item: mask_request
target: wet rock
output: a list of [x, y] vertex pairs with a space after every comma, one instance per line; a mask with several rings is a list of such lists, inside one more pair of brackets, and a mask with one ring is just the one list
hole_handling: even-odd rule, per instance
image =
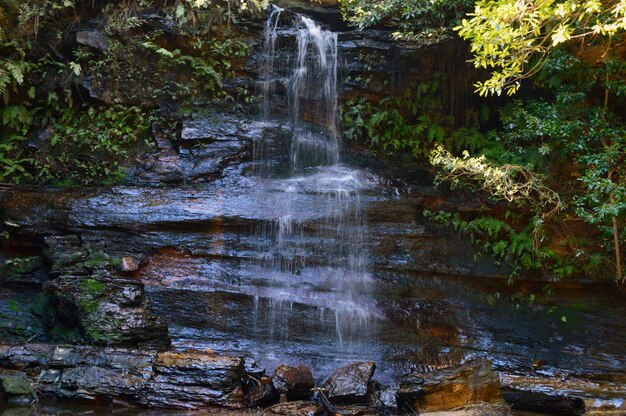
[[133, 272], [138, 270], [139, 268], [139, 263], [134, 257], [130, 256], [123, 256], [121, 259], [121, 270], [125, 272]]
[[285, 394], [289, 400], [308, 399], [312, 396], [313, 392], [311, 390], [314, 388], [315, 384], [311, 371], [308, 367], [301, 365], [297, 367], [293, 367], [285, 365], [281, 365], [276, 370], [272, 378], [272, 383], [276, 391], [280, 394]]
[[50, 274], [54, 276], [59, 275], [94, 275], [105, 276], [112, 270], [116, 269], [120, 262], [119, 258], [108, 253], [104, 243], [100, 242], [94, 242], [88, 243], [84, 241], [77, 235], [60, 235], [56, 236], [45, 237], [45, 242], [44, 255], [51, 264]]
[[[19, 385], [24, 387], [36, 379], [40, 390], [45, 396], [57, 398], [137, 405], [159, 408], [179, 408], [196, 409], [216, 406], [242, 408], [242, 381], [245, 376], [243, 359], [239, 357], [228, 357], [200, 351], [176, 352], [163, 352], [122, 348], [71, 346], [61, 346], [57, 347], [34, 345], [15, 347], [0, 344], [0, 363], [3, 367], [6, 362], [3, 358], [8, 355], [8, 351], [14, 351], [10, 362], [14, 366], [28, 368]], [[46, 356], [36, 363], [27, 357], [37, 354], [47, 350]], [[2, 391], [17, 392], [16, 388]], [[25, 357], [26, 361], [20, 361], [20, 357]]]
[[51, 345], [41, 344], [13, 345], [7, 344], [0, 344], [0, 367], [11, 369], [18, 369], [22, 370], [26, 368], [38, 367], [46, 365], [49, 361], [54, 351], [55, 347]]
[[[33, 340], [43, 335], [50, 321], [47, 318], [49, 317], [44, 298], [41, 294], [38, 295], [36, 291], [40, 290], [41, 283], [35, 281], [29, 281], [27, 282], [14, 283], [3, 287], [0, 282], [0, 340], [19, 343], [29, 340]], [[23, 287], [32, 285], [38, 283], [37, 286], [27, 287]]]
[[7, 371], [9, 372], [0, 373], [0, 394], [4, 396], [5, 400], [13, 403], [24, 404], [29, 404], [38, 398], [30, 380], [25, 373], [12, 371]]
[[118, 345], [127, 345], [134, 346], [138, 345], [162, 348], [169, 345], [169, 339], [166, 326], [152, 311], [148, 300], [144, 295], [143, 283], [133, 280], [118, 278], [104, 278], [69, 276], [63, 276], [45, 284], [44, 289], [56, 299], [57, 312], [68, 322], [78, 324], [87, 339], [97, 344]]
[[173, 150], [173, 145], [172, 140], [173, 133], [169, 127], [160, 124], [155, 122], [151, 125], [152, 134], [154, 138], [158, 148], [162, 150]]
[[184, 120], [181, 133], [181, 138], [183, 141], [188, 140], [211, 140], [215, 141], [226, 140], [237, 140], [239, 136], [245, 129], [244, 125], [234, 115], [222, 114], [210, 114], [212, 115], [201, 116], [197, 115], [190, 119]]
[[403, 378], [396, 396], [398, 407], [400, 409], [422, 413], [449, 410], [477, 403], [502, 403], [502, 396], [498, 376], [493, 372], [491, 362], [483, 359], [475, 359], [460, 366], [427, 373], [413, 373]]
[[[140, 390], [146, 384], [143, 379], [128, 375], [114, 369], [100, 367], [91, 366], [87, 367], [77, 367], [64, 369], [59, 382], [55, 383], [55, 387], [58, 391], [58, 395], [70, 399], [77, 399], [90, 401], [103, 400], [107, 402], [111, 402], [116, 399], [124, 397], [125, 392], [136, 390]], [[50, 393], [53, 389], [47, 388], [46, 393]]]
[[244, 363], [243, 359], [239, 357], [225, 357], [212, 354], [196, 352], [163, 352], [158, 354], [154, 366], [155, 373], [151, 381], [147, 386], [147, 392], [141, 399], [142, 404], [152, 407], [167, 407], [196, 408], [205, 406], [209, 404], [235, 408], [243, 407], [242, 382], [245, 376]]
[[155, 155], [153, 154], [147, 155], [142, 161], [142, 165], [132, 170], [129, 175], [135, 182], [154, 183], [158, 183], [162, 182], [167, 183], [180, 181], [185, 178], [186, 172], [190, 171], [193, 167], [193, 162], [184, 158], [177, 154], [173, 154], [170, 152], [163, 152]]
[[560, 395], [550, 395], [543, 393], [530, 391], [508, 390], [503, 393], [505, 401], [511, 406], [513, 410], [518, 410], [560, 416], [578, 416], [584, 414], [586, 410], [585, 404], [583, 400], [579, 398], [573, 398]]
[[292, 11], [309, 16], [322, 23], [334, 31], [344, 31], [349, 28], [341, 16], [341, 12], [337, 6], [338, 2], [335, 0], [322, 0], [313, 2], [305, 0], [279, 0], [273, 3], [280, 7], [287, 8]]
[[76, 235], [47, 237], [45, 255], [52, 264], [51, 273], [60, 276], [44, 284], [44, 290], [53, 296], [55, 308], [58, 316], [68, 323], [79, 327], [87, 340], [97, 344], [134, 346], [140, 345], [161, 348], [170, 345], [166, 325], [152, 312], [150, 303], [144, 295], [144, 285], [136, 280], [123, 278], [114, 274], [119, 269], [131, 271], [138, 268], [137, 260], [129, 256], [121, 257], [108, 254], [104, 245], [97, 242], [87, 242]]
[[376, 403], [381, 406], [392, 408], [397, 408], [396, 395], [397, 388], [390, 387], [386, 387], [381, 389], [376, 401], [372, 400], [372, 402]]
[[76, 32], [76, 39], [77, 43], [88, 46], [101, 51], [104, 51], [108, 50], [108, 37], [104, 34], [96, 30], [85, 30]]
[[248, 379], [248, 384], [244, 398], [246, 405], [252, 407], [264, 407], [275, 403], [278, 399], [278, 395], [273, 385], [270, 377], [264, 376], [257, 378], [249, 376]]
[[246, 162], [251, 159], [251, 142], [246, 140], [226, 140], [207, 143], [196, 143], [192, 146], [181, 145], [178, 154], [174, 154], [170, 151], [164, 151], [158, 154], [143, 158], [140, 166], [133, 168], [129, 175], [133, 182], [146, 183], [168, 183], [193, 181], [198, 182], [206, 182], [214, 180], [221, 176], [228, 167]]
[[354, 363], [339, 369], [325, 382], [324, 387], [327, 396], [330, 401], [334, 403], [345, 404], [351, 404], [367, 402], [370, 391], [370, 382], [376, 367], [374, 362], [363, 362], [361, 363]]
[[48, 145], [50, 138], [54, 135], [55, 129], [51, 124], [42, 128], [36, 135], [26, 142], [26, 147], [37, 150], [41, 149], [45, 149]]
[[9, 259], [0, 265], [0, 284], [39, 285], [41, 282], [37, 272], [44, 267], [43, 258], [39, 256], [33, 256], [31, 257], [21, 257]]
[[265, 410], [263, 414], [269, 415], [292, 416], [321, 416], [327, 414], [323, 407], [306, 401], [296, 401], [294, 402], [282, 403], [271, 407]]

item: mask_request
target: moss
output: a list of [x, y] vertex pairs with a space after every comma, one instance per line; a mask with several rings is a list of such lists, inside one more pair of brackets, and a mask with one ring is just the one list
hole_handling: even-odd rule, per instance
[[122, 263], [122, 262], [121, 258], [117, 257], [115, 257], [111, 259], [111, 265], [116, 268], [120, 268]]
[[7, 308], [8, 310], [15, 313], [18, 313], [20, 309], [20, 306], [17, 300], [12, 300], [8, 303]]
[[90, 326], [91, 327], [87, 327], [85, 331], [87, 335], [92, 341], [97, 343], [105, 341], [107, 338], [105, 334], [97, 328]]
[[30, 311], [35, 315], [40, 317], [45, 320], [49, 316], [54, 314], [54, 309], [51, 303], [51, 298], [49, 294], [42, 292], [37, 294], [35, 298], [31, 302], [29, 306]]
[[110, 268], [112, 262], [111, 258], [105, 253], [101, 251], [91, 253], [83, 265], [88, 268], [93, 270]]
[[99, 303], [97, 300], [91, 299], [92, 300], [85, 299], [83, 299], [79, 301], [79, 305], [82, 311], [86, 314], [90, 314], [96, 311], [98, 307]]
[[82, 294], [89, 295], [96, 297], [102, 294], [106, 288], [106, 284], [95, 279], [89, 278], [81, 280], [80, 285], [80, 289]]
[[106, 289], [106, 284], [95, 279], [91, 278], [87, 278], [80, 281], [80, 287], [79, 285], [80, 295], [78, 301], [78, 305], [83, 312], [87, 314], [90, 314], [96, 311], [100, 303], [98, 297], [103, 294]]
[[36, 394], [30, 382], [23, 373], [18, 373], [16, 374], [8, 375], [4, 375], [0, 376], [0, 381], [4, 392], [11, 395], [29, 395], [36, 399]]
[[35, 335], [43, 332], [43, 328], [40, 317], [31, 312], [30, 305], [31, 300], [21, 297], [8, 300], [5, 302], [0, 303], [0, 339], [6, 340], [10, 339], [14, 341], [23, 341]]

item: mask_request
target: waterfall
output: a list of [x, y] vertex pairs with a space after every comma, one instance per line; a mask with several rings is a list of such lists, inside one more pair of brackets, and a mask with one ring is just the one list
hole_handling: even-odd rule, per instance
[[359, 190], [367, 184], [362, 172], [340, 164], [340, 147], [337, 123], [338, 79], [338, 34], [323, 29], [311, 19], [273, 6], [266, 23], [263, 38], [263, 56], [259, 89], [263, 94], [263, 115], [266, 122], [284, 126], [289, 133], [286, 145], [258, 143], [276, 151], [280, 149], [287, 154], [279, 158], [255, 150], [255, 157], [282, 161], [284, 169], [275, 169], [283, 174], [265, 173], [263, 189], [272, 189], [273, 193], [261, 192], [263, 198], [270, 198], [275, 211], [275, 222], [260, 233], [269, 243], [265, 272], [267, 281], [265, 291], [255, 298], [255, 325], [275, 341], [288, 341], [298, 333], [291, 328], [295, 305], [317, 308], [313, 321], [298, 325], [311, 325], [328, 334], [334, 331], [336, 343], [345, 349], [357, 345], [360, 339], [371, 338], [369, 327], [372, 317], [378, 315], [370, 290], [370, 276], [366, 269], [367, 258], [363, 245]]
[[[264, 40], [264, 57], [261, 78], [264, 117], [268, 119], [272, 117], [271, 99], [279, 90], [285, 92], [284, 102], [288, 112], [293, 133], [291, 140], [289, 162], [291, 173], [300, 172], [308, 168], [323, 165], [336, 165], [339, 161], [339, 139], [337, 125], [337, 73], [338, 69], [337, 50], [337, 34], [323, 29], [312, 20], [304, 16], [295, 15], [291, 29], [296, 34], [295, 60], [293, 54], [276, 50], [279, 24], [283, 9], [274, 6], [266, 23], [263, 36]], [[320, 127], [321, 131], [311, 130], [311, 125]]]

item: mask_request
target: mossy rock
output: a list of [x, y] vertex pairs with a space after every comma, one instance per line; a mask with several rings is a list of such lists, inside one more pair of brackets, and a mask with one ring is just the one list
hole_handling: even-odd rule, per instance
[[19, 403], [29, 403], [38, 398], [31, 382], [24, 373], [16, 372], [17, 373], [4, 374], [0, 374], [0, 387], [7, 401]]
[[44, 266], [43, 258], [40, 256], [32, 256], [30, 257], [14, 258], [6, 260], [0, 267], [0, 282], [7, 283], [34, 283], [33, 278], [33, 273]]

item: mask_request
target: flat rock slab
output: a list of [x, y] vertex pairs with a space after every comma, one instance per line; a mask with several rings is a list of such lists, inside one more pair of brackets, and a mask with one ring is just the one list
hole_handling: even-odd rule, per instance
[[0, 364], [5, 368], [28, 368], [28, 372], [22, 373], [22, 387], [37, 384], [38, 389], [44, 396], [60, 399], [115, 403], [157, 408], [203, 409], [218, 406], [228, 408], [240, 408], [244, 407], [242, 394], [245, 375], [244, 358], [224, 356], [202, 351], [177, 352], [118, 348], [104, 348], [80, 346], [52, 346], [40, 345], [12, 346], [0, 343]]
[[183, 120], [181, 135], [181, 140], [213, 140], [217, 141], [245, 139], [250, 140], [259, 132], [254, 123], [244, 121], [235, 114], [217, 113], [219, 114], [194, 115], [189, 119]]
[[498, 376], [492, 369], [492, 365], [489, 360], [477, 359], [468, 362], [458, 367], [440, 370], [430, 373], [413, 373], [403, 378], [396, 397], [399, 409], [403, 409], [421, 413], [451, 410], [469, 405], [483, 403], [503, 403], [503, 399]]

